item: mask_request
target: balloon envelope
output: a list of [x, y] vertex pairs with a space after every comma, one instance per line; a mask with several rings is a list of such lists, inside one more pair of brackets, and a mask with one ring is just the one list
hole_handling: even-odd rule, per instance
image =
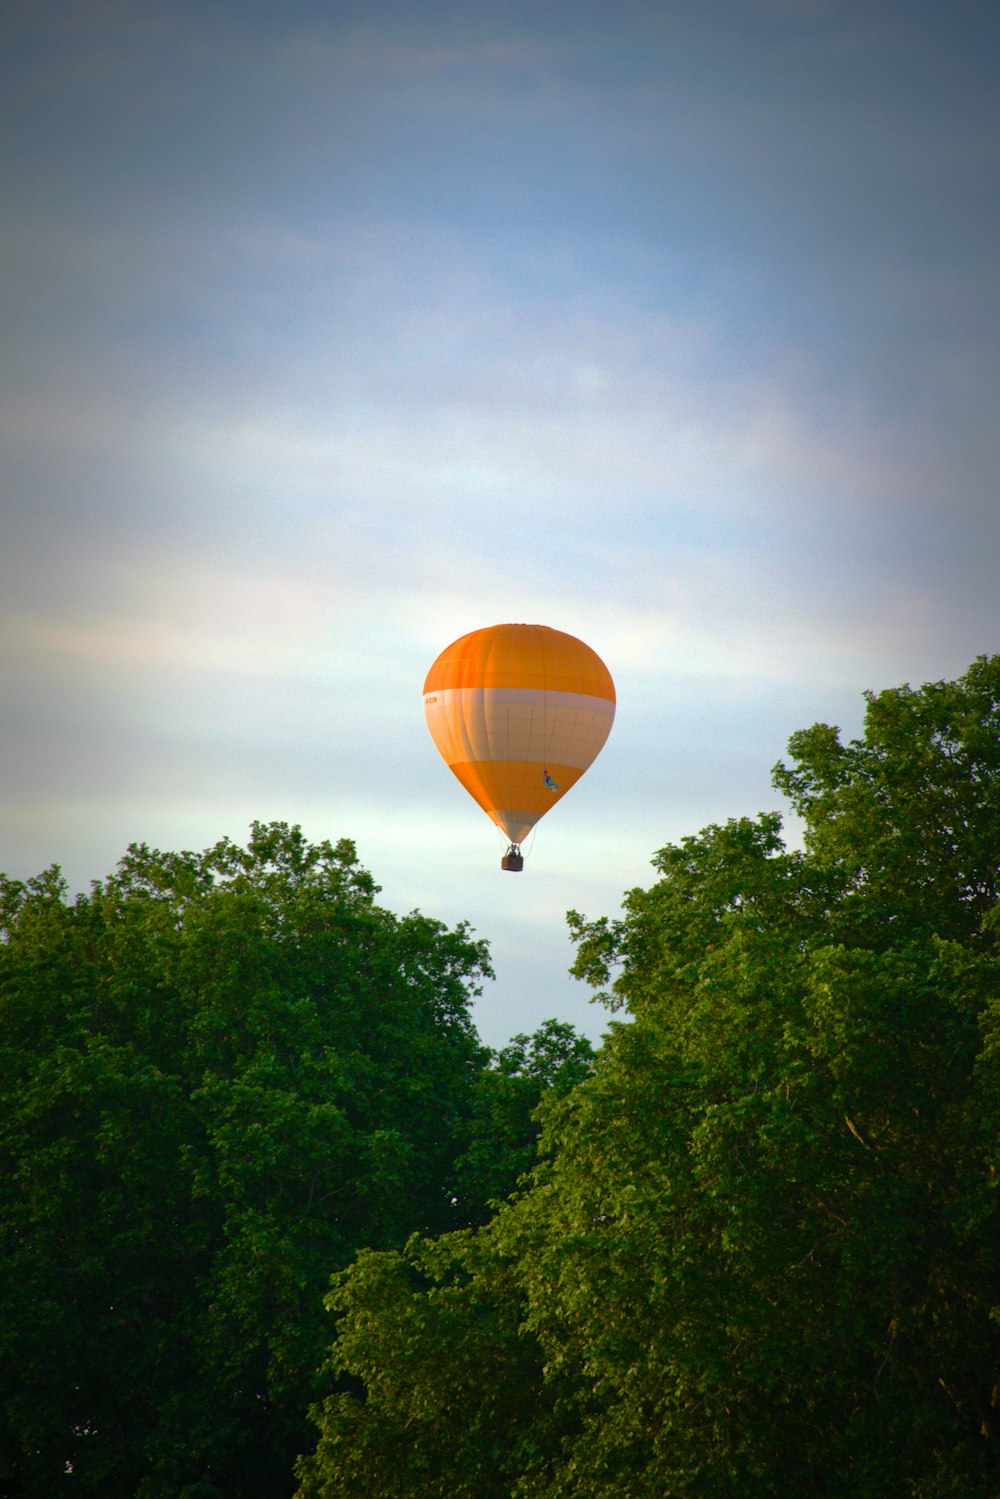
[[597, 653], [575, 637], [541, 625], [507, 623], [473, 631], [447, 646], [431, 667], [424, 684], [424, 708], [429, 730], [443, 758], [471, 795], [514, 844], [520, 844], [540, 818], [574, 785], [602, 749], [612, 726], [616, 700], [611, 674]]

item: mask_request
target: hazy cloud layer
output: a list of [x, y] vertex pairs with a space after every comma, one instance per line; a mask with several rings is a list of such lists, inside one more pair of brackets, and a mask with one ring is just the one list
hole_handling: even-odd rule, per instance
[[[767, 773], [792, 730], [822, 716], [858, 728], [862, 689], [955, 674], [997, 642], [997, 393], [1000, 113], [992, 70], [1000, 26], [990, 7], [799, 2], [524, 6], [156, 7], [122, 3], [15, 8], [4, 61], [3, 372], [0, 377], [4, 746], [0, 865], [22, 875], [58, 858], [78, 884], [107, 871], [130, 839], [197, 847], [269, 815], [302, 822], [310, 835], [354, 836], [391, 903], [473, 923], [494, 941], [499, 980], [481, 1010], [491, 1040], [580, 1006], [565, 977], [564, 909], [611, 911], [658, 845], [713, 820], [776, 804]], [[419, 714], [423, 672], [455, 635], [501, 618], [537, 619], [583, 636], [607, 659], [620, 690], [619, 723], [594, 771], [542, 827], [524, 880], [500, 876], [491, 828], [436, 759]]]

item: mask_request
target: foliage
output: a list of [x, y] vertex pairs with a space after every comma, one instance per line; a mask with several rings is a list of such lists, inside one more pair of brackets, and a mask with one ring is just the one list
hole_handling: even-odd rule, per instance
[[579, 948], [576, 969], [633, 1018], [615, 1023], [590, 1075], [544, 1114], [544, 1161], [525, 1190], [477, 1233], [412, 1241], [403, 1254], [366, 1255], [338, 1278], [330, 1302], [342, 1321], [332, 1370], [344, 1384], [315, 1411], [321, 1434], [316, 1456], [301, 1463], [301, 1499], [513, 1496], [517, 1499], [777, 1499], [790, 1493], [863, 1499], [993, 1499], [1000, 1488], [1000, 1214], [995, 1166], [1000, 1118], [1000, 906], [1000, 658], [980, 658], [960, 680], [870, 697], [863, 739], [846, 744], [826, 725], [795, 736], [775, 778], [805, 822], [804, 849], [786, 850], [775, 814], [711, 828], [657, 854], [658, 882], [627, 895], [621, 920], [569, 918]]
[[553, 1101], [565, 1095], [590, 1072], [595, 1054], [590, 1043], [567, 1023], [550, 1018], [531, 1036], [517, 1033], [506, 1046], [490, 1057], [490, 1065], [479, 1074], [468, 1148], [458, 1163], [458, 1195], [478, 1218], [489, 1204], [496, 1205], [535, 1164], [537, 1157], [538, 1130], [535, 1117]]
[[[485, 944], [416, 913], [398, 919], [375, 903], [377, 888], [348, 841], [310, 845], [294, 827], [255, 824], [247, 848], [225, 840], [203, 853], [164, 853], [133, 845], [115, 874], [71, 901], [58, 871], [0, 885], [0, 1280], [0, 1491], [49, 1499], [71, 1474], [75, 1493], [160, 1499], [287, 1495], [293, 1458], [309, 1442], [305, 1413], [331, 1330], [321, 1305], [330, 1274], [363, 1247], [401, 1246], [415, 1229], [432, 1235], [483, 1219], [485, 1197], [510, 1190], [538, 1127], [522, 1118], [494, 1139], [494, 1177], [478, 1184], [464, 1159], [489, 1145], [491, 1125], [480, 1117], [484, 1079], [518, 1082], [519, 1070], [480, 1046], [469, 1017], [470, 999], [490, 969]], [[536, 1104], [545, 1086], [536, 1079], [528, 1088]]]

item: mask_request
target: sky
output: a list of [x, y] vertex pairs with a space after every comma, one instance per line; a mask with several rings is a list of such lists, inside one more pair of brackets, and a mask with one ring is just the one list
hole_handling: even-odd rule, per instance
[[[998, 644], [1000, 396], [1000, 14], [993, 0], [495, 0], [246, 3], [233, 0], [17, 0], [7, 8], [0, 51], [0, 868], [21, 879], [58, 862], [74, 890], [110, 872], [131, 842], [197, 850], [271, 818], [299, 824], [310, 839], [352, 837], [388, 908], [472, 925], [490, 943], [497, 977], [474, 1007], [480, 1035], [493, 1046], [556, 1015], [597, 1039], [609, 1017], [571, 977], [565, 911], [616, 916], [625, 890], [652, 882], [654, 851], [711, 823], [784, 806], [769, 777], [792, 732], [820, 720], [860, 733], [866, 691], [953, 677]], [[538, 828], [522, 875], [501, 872], [502, 839], [438, 757], [422, 719], [423, 677], [442, 647], [467, 631], [505, 620], [543, 623], [583, 638], [608, 663], [618, 690], [618, 718], [600, 759]]]

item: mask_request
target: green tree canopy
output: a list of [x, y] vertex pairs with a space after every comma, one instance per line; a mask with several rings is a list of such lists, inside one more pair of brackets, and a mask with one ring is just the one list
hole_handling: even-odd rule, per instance
[[506, 1197], [522, 1175], [530, 1171], [537, 1159], [538, 1131], [536, 1120], [541, 1106], [565, 1095], [590, 1072], [595, 1055], [591, 1043], [568, 1023], [552, 1019], [543, 1023], [533, 1035], [516, 1034], [507, 1045], [494, 1054], [477, 1079], [475, 1106], [468, 1149], [458, 1163], [458, 1195], [478, 1221], [487, 1206]]
[[579, 948], [575, 970], [632, 1017], [615, 1023], [590, 1075], [544, 1114], [543, 1160], [530, 1186], [478, 1232], [412, 1240], [403, 1253], [369, 1253], [337, 1277], [330, 1301], [341, 1322], [331, 1371], [342, 1383], [317, 1410], [320, 1446], [301, 1466], [301, 1499], [377, 1494], [388, 1499], [779, 1499], [791, 1494], [858, 1499], [993, 1499], [1000, 1488], [1000, 1207], [997, 1200], [1000, 1046], [997, 872], [1000, 865], [1000, 658], [980, 658], [960, 680], [870, 696], [862, 739], [845, 744], [824, 724], [795, 736], [774, 778], [804, 821], [804, 848], [786, 849], [776, 814], [712, 827], [656, 855], [657, 883], [628, 893], [620, 920], [569, 918]]
[[[538, 1126], [506, 1115], [492, 1135], [482, 1082], [518, 1075], [478, 1042], [468, 1009], [489, 967], [486, 944], [416, 913], [398, 918], [376, 904], [377, 887], [348, 842], [311, 844], [285, 824], [255, 825], [246, 848], [225, 840], [203, 853], [164, 853], [133, 845], [114, 875], [72, 900], [57, 869], [31, 880], [0, 883], [0, 1492], [49, 1499], [71, 1480], [74, 1493], [160, 1499], [288, 1495], [294, 1457], [310, 1439], [305, 1413], [331, 1330], [321, 1302], [331, 1274], [361, 1248], [399, 1246], [415, 1230], [431, 1235], [482, 1220], [487, 1196], [510, 1191]], [[468, 1161], [494, 1143], [488, 1182]]]

